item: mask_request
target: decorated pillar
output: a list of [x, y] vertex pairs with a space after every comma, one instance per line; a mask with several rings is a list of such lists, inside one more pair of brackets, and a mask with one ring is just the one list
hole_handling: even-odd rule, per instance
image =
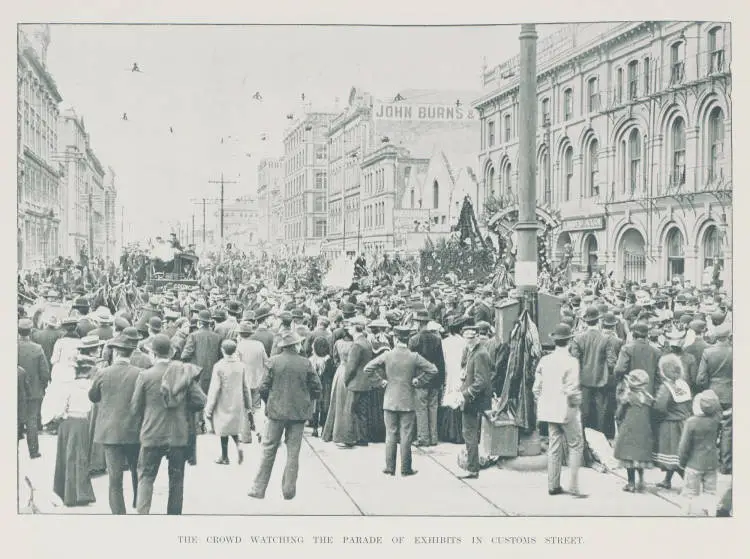
[[537, 107], [536, 82], [536, 54], [537, 34], [534, 24], [522, 24], [520, 36], [519, 135], [518, 193], [519, 201], [519, 220], [515, 227], [518, 237], [518, 259], [515, 266], [515, 281], [521, 292], [526, 309], [530, 312], [532, 319], [537, 322], [537, 234], [538, 228], [536, 212], [536, 153]]

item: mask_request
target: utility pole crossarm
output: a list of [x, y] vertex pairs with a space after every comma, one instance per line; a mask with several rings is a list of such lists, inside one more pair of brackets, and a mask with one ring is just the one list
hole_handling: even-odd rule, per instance
[[[229, 181], [224, 179], [224, 175], [222, 171], [220, 181], [211, 180], [207, 181], [211, 184], [220, 184], [220, 197], [219, 201], [220, 205], [220, 228], [221, 248], [220, 255], [223, 254], [224, 240], [224, 198], [225, 200], [224, 189], [225, 185], [230, 184], [237, 184], [237, 181]], [[205, 207], [205, 201], [204, 203], [204, 209]], [[205, 208], [204, 211], [205, 214]]]

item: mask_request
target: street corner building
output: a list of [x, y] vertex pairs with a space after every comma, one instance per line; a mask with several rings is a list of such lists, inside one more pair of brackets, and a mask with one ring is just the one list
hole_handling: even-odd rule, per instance
[[[616, 279], [640, 281], [645, 278], [661, 282], [679, 276], [698, 286], [711, 280], [715, 267], [720, 267], [725, 286], [731, 291], [732, 271], [731, 30], [727, 22], [630, 22], [569, 25], [539, 42], [537, 49], [537, 86], [538, 120], [536, 162], [538, 206], [560, 210], [561, 224], [550, 247], [552, 261], [560, 259], [567, 244], [573, 246], [573, 271], [585, 277], [595, 271], [614, 271]], [[484, 94], [474, 102], [481, 124], [479, 171], [482, 195], [507, 204], [517, 200], [518, 178], [519, 84], [519, 56], [483, 70]]]

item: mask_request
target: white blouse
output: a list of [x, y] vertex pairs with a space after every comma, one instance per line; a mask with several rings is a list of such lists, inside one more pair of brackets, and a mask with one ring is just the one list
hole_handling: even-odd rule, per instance
[[46, 424], [55, 419], [64, 419], [69, 417], [82, 418], [87, 418], [92, 406], [88, 397], [88, 393], [92, 383], [91, 379], [81, 378], [58, 383], [55, 390], [46, 392], [42, 405], [42, 423]]

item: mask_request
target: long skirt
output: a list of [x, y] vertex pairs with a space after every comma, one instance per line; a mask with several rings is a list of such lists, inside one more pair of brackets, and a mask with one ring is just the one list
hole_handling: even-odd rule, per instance
[[57, 438], [57, 450], [53, 488], [54, 492], [61, 498], [65, 506], [83, 506], [96, 501], [91, 481], [89, 459], [90, 446], [89, 441], [89, 420], [82, 418], [67, 418], [60, 425]]
[[370, 393], [368, 411], [368, 422], [367, 429], [369, 442], [378, 443], [385, 441], [385, 429], [383, 407], [385, 389], [381, 388], [371, 390]]
[[329, 377], [325, 378], [321, 376], [322, 393], [317, 405], [320, 406], [320, 423], [325, 425], [331, 404], [333, 383], [334, 383], [334, 379]]
[[354, 418], [352, 414], [354, 393], [345, 386], [345, 367], [340, 365], [334, 377], [331, 396], [331, 403], [322, 436], [323, 441], [340, 444], [354, 445], [358, 440]]
[[94, 442], [94, 437], [98, 412], [98, 405], [94, 404], [91, 409], [89, 423], [89, 450], [90, 448], [89, 460], [90, 474], [93, 476], [103, 475], [106, 471], [106, 464], [104, 448], [102, 444]]
[[448, 442], [458, 444], [464, 444], [464, 440], [462, 432], [462, 413], [461, 409], [453, 409], [442, 405], [438, 410], [438, 440], [442, 442]]
[[680, 420], [678, 421], [662, 421], [656, 425], [656, 448], [652, 458], [654, 464], [664, 471], [673, 471], [680, 470], [678, 452], [680, 439], [683, 431], [684, 422]]

